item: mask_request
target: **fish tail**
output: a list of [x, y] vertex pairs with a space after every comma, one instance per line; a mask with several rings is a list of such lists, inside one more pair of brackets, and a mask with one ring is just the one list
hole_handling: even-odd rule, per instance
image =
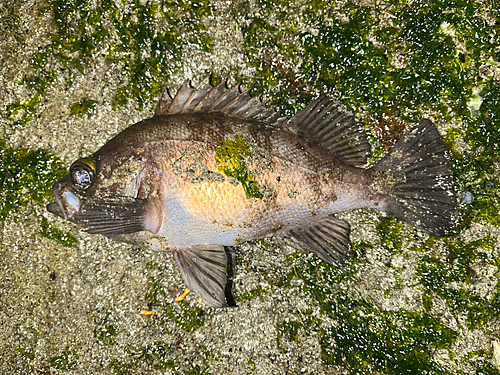
[[430, 120], [424, 119], [414, 126], [409, 132], [404, 135], [390, 151], [374, 168], [378, 176], [374, 186], [379, 185], [383, 191], [388, 197], [379, 209], [403, 221], [424, 232], [441, 236], [446, 235], [452, 226], [455, 219], [457, 206], [455, 190], [449, 156], [440, 135], [435, 126]]

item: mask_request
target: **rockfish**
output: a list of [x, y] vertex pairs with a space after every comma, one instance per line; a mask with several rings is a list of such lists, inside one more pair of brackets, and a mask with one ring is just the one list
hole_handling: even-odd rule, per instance
[[430, 120], [422, 120], [408, 131], [378, 164], [368, 170], [360, 167], [366, 163], [370, 148], [364, 128], [343, 104], [324, 95], [317, 98], [292, 118], [281, 117], [276, 109], [266, 107], [258, 97], [251, 97], [248, 92], [241, 93], [238, 86], [228, 89], [225, 81], [215, 86], [208, 84], [197, 90], [184, 83], [173, 99], [166, 90], [156, 108], [155, 115], [124, 130], [93, 154], [73, 162], [68, 175], [53, 186], [56, 202], [47, 206], [49, 211], [75, 223], [88, 232], [154, 248], [172, 250], [180, 272], [188, 288], [196, 291], [207, 306], [226, 307], [227, 258], [224, 247], [271, 236], [280, 238], [306, 253], [313, 253], [330, 264], [341, 265], [350, 253], [350, 224], [334, 215], [351, 209], [374, 208], [400, 219], [421, 231], [440, 236], [445, 235], [454, 222], [456, 199], [449, 157], [438, 131]]

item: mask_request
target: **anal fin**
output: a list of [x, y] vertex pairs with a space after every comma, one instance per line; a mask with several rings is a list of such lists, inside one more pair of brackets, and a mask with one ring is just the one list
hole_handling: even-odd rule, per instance
[[227, 280], [227, 260], [225, 251], [223, 246], [215, 245], [206, 245], [204, 246], [196, 246], [180, 249], [174, 251], [174, 258], [185, 283], [189, 289], [195, 291], [202, 300], [205, 305], [209, 307], [226, 307], [227, 305], [225, 292]]
[[351, 253], [351, 249], [349, 236], [350, 232], [350, 226], [347, 221], [339, 219], [332, 215], [326, 218], [321, 221], [306, 228], [294, 229], [290, 231], [286, 236], [292, 240], [292, 246], [306, 253], [313, 253], [329, 264], [338, 265], [342, 265]]

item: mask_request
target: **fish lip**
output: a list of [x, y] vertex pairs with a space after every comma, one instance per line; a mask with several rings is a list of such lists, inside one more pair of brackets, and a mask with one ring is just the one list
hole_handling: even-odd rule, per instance
[[56, 202], [50, 202], [46, 207], [46, 208], [49, 212], [54, 214], [62, 218], [66, 218], [65, 217], [64, 211], [62, 211], [60, 205]]
[[60, 191], [63, 185], [61, 180], [53, 186], [53, 194], [56, 200], [56, 202], [60, 210], [59, 212], [53, 212], [59, 215], [62, 214], [62, 217], [67, 220], [68, 219], [66, 214], [62, 200], [61, 201]]
[[65, 178], [54, 184], [52, 191], [56, 202], [53, 202], [47, 205], [47, 210], [65, 219], [66, 220], [73, 221], [74, 217], [78, 213], [81, 208], [81, 199], [76, 192], [68, 182], [68, 175]]
[[68, 218], [64, 208], [63, 202], [62, 202], [60, 193], [63, 187], [63, 180], [60, 181], [54, 184], [53, 189], [52, 188], [53, 195], [56, 201], [55, 203], [53, 202], [46, 206], [48, 211], [57, 215], [65, 219], [66, 220], [68, 220]]

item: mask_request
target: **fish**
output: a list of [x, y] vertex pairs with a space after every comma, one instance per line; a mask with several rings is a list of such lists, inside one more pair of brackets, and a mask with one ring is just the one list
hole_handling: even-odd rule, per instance
[[300, 251], [314, 254], [329, 264], [341, 267], [351, 254], [350, 223], [335, 216], [344, 211], [367, 208], [378, 210], [401, 220], [424, 233], [443, 236], [451, 232], [456, 215], [457, 203], [449, 154], [435, 125], [426, 118], [414, 124], [383, 158], [371, 168], [365, 168], [371, 148], [365, 128], [346, 104], [322, 94], [293, 117], [283, 117], [276, 108], [265, 105], [259, 96], [253, 97], [239, 85], [228, 87], [226, 79], [214, 86], [208, 82], [195, 89], [186, 81], [173, 98], [166, 89], [157, 103], [154, 116], [128, 127], [91, 155], [76, 160], [71, 166], [68, 175], [53, 185], [54, 202], [47, 204], [48, 211], [74, 223], [87, 232], [153, 249], [171, 251], [187, 288], [196, 292], [207, 307], [225, 307], [229, 305], [225, 290], [228, 280], [228, 257], [225, 248], [268, 237], [276, 237]]

